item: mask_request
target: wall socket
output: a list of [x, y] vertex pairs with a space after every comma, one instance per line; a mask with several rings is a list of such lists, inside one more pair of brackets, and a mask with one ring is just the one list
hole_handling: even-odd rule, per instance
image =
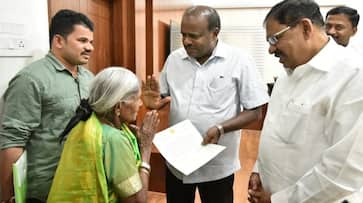
[[26, 48], [26, 43], [24, 39], [16, 38], [0, 38], [0, 49], [17, 50], [22, 50]]

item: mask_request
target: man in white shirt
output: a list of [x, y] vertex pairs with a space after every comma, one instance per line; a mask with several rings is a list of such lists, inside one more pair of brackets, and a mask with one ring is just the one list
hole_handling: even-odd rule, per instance
[[[169, 56], [160, 75], [160, 94], [166, 96], [171, 96], [170, 126], [186, 119], [190, 120], [204, 137], [204, 143], [217, 143], [227, 147], [222, 153], [196, 171], [189, 175], [185, 176], [168, 164], [168, 168], [166, 176], [167, 203], [187, 203], [194, 202], [196, 187], [203, 203], [233, 203], [233, 192], [234, 172], [240, 169], [239, 156], [240, 129], [249, 123], [261, 117], [261, 106], [267, 102], [268, 98], [266, 87], [261, 81], [254, 62], [251, 57], [241, 50], [230, 46], [218, 40], [218, 34], [221, 28], [219, 16], [215, 9], [205, 6], [195, 6], [187, 9], [184, 13], [181, 25], [181, 31], [184, 47], [172, 52]], [[158, 91], [155, 85], [147, 85], [158, 83], [150, 77], [143, 92], [144, 96], [148, 94], [159, 96], [159, 94], [149, 94], [152, 89]], [[158, 105], [148, 105], [144, 100], [145, 106], [158, 108]]]
[[323, 19], [318, 5], [313, 0], [285, 0], [272, 7], [264, 21], [270, 54], [274, 54], [288, 71], [288, 75], [277, 80], [271, 97], [260, 140], [258, 159], [256, 170], [260, 173], [253, 173], [250, 178], [249, 189], [249, 201], [255, 203], [298, 203], [302, 202], [321, 203], [330, 203], [342, 198], [360, 189], [363, 184], [363, 148], [359, 146], [363, 141], [363, 73], [359, 63], [353, 59], [348, 50], [329, 39], [325, 32]]
[[340, 6], [332, 9], [327, 12], [325, 25], [326, 33], [333, 38], [336, 42], [337, 43], [343, 46], [347, 46], [349, 44], [350, 38], [356, 34], [360, 16], [359, 15], [356, 9], [351, 8], [346, 6]]
[[363, 50], [362, 46], [361, 37], [357, 36], [358, 26], [359, 21], [360, 17], [356, 9], [345, 6], [338, 6], [328, 11], [326, 15], [326, 20], [325, 25], [326, 33], [330, 36], [339, 44], [343, 46], [348, 48], [353, 54], [357, 55], [358, 58], [363, 55]]

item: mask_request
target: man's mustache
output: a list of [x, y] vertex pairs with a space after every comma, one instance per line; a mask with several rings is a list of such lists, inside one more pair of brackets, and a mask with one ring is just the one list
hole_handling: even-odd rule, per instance
[[91, 51], [87, 50], [85, 51], [84, 51], [80, 54], [83, 55], [90, 55]]

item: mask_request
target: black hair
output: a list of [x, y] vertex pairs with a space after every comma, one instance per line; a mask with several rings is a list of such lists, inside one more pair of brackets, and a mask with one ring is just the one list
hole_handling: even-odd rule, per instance
[[307, 18], [311, 20], [313, 24], [317, 24], [320, 28], [324, 26], [324, 22], [322, 14], [321, 14], [319, 5], [315, 1], [311, 0], [284, 0], [273, 6], [266, 16], [264, 20], [264, 26], [270, 18], [276, 19], [280, 24], [290, 25], [291, 26], [298, 22], [301, 18]]
[[330, 15], [335, 15], [342, 14], [346, 15], [349, 19], [352, 25], [352, 27], [357, 27], [359, 22], [360, 17], [356, 9], [351, 8], [346, 6], [340, 6], [333, 8], [327, 12], [326, 17], [326, 18]]
[[81, 121], [85, 121], [91, 116], [93, 111], [90, 105], [89, 104], [87, 99], [82, 99], [79, 106], [77, 107], [75, 115], [74, 115], [68, 123], [66, 127], [59, 137], [60, 141], [60, 143], [64, 140], [70, 131]]
[[82, 25], [86, 27], [92, 31], [93, 33], [94, 27], [93, 22], [85, 15], [81, 13], [71, 10], [67, 9], [63, 9], [59, 11], [52, 17], [49, 28], [50, 46], [52, 43], [52, 39], [53, 41], [54, 36], [58, 34], [65, 38], [74, 30], [74, 25]]
[[209, 31], [213, 31], [216, 29], [220, 30], [221, 28], [221, 24], [219, 15], [215, 9], [207, 6], [194, 6], [187, 8], [184, 13], [183, 16], [206, 16], [208, 21], [208, 29]]

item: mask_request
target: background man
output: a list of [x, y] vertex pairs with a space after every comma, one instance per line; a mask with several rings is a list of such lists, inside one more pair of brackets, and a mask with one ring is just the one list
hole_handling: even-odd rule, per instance
[[82, 98], [88, 97], [88, 86], [94, 75], [86, 69], [80, 66], [87, 63], [93, 50], [93, 23], [85, 15], [69, 10], [61, 10], [52, 18], [50, 26], [50, 38], [51, 50], [45, 57], [29, 65], [22, 70], [10, 81], [9, 86], [4, 95], [4, 109], [0, 133], [0, 180], [3, 202], [9, 202], [14, 194], [11, 169], [13, 164], [20, 156], [25, 149], [28, 154], [28, 175], [27, 202], [45, 202], [47, 197], [60, 155], [62, 147], [59, 142], [59, 136], [74, 113]]
[[346, 6], [341, 6], [330, 9], [326, 15], [325, 29], [327, 34], [333, 37], [334, 40], [339, 44], [343, 46], [347, 46], [349, 43], [350, 38], [356, 34], [360, 16], [359, 15], [356, 9], [351, 8]]

